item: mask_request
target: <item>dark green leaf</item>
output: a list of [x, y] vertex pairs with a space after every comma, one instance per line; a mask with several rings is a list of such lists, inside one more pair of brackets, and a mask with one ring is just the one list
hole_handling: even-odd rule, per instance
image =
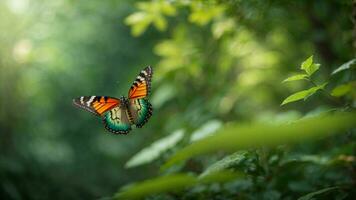
[[241, 151], [233, 154], [229, 155], [218, 161], [209, 166], [200, 176], [201, 177], [207, 176], [210, 174], [214, 173], [228, 169], [233, 166], [239, 164], [240, 162], [246, 158], [246, 151]]
[[299, 198], [297, 199], [300, 200], [310, 200], [314, 199], [314, 197], [320, 194], [322, 194], [328, 192], [332, 190], [338, 189], [340, 187], [328, 187], [330, 188], [326, 188], [316, 191], [317, 192], [313, 192]]

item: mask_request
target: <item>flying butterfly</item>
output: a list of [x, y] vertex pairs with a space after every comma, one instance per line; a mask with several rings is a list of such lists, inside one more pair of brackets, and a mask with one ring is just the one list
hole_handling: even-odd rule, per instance
[[73, 104], [78, 107], [90, 112], [102, 118], [104, 124], [106, 129], [111, 132], [115, 134], [126, 134], [130, 132], [133, 125], [140, 128], [145, 124], [152, 115], [152, 106], [147, 98], [150, 93], [151, 87], [151, 81], [153, 72], [152, 68], [149, 66], [142, 70], [133, 83], [129, 90], [127, 98], [123, 96], [119, 98], [110, 97], [106, 96], [82, 96], [78, 98], [73, 99]]

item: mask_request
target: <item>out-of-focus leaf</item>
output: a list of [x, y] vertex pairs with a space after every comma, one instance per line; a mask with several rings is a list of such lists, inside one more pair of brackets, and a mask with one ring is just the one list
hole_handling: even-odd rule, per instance
[[328, 192], [332, 190], [338, 189], [340, 187], [330, 187], [326, 188], [319, 190], [315, 192], [313, 192], [299, 198], [297, 199], [300, 200], [310, 200], [315, 199], [314, 197], [321, 194]]
[[170, 192], [176, 192], [185, 188], [194, 186], [198, 184], [222, 183], [242, 178], [244, 177], [244, 174], [240, 172], [235, 172], [224, 170], [226, 171], [221, 171], [214, 173], [212, 173], [207, 176], [197, 178], [196, 176], [185, 174], [179, 174], [169, 175], [161, 177], [151, 179], [140, 183], [136, 183], [128, 186], [124, 186], [114, 197], [116, 199], [141, 199], [144, 197], [155, 194]]
[[205, 175], [203, 176], [199, 176], [199, 183], [206, 183], [204, 184], [211, 183], [217, 183], [217, 182], [221, 183], [231, 181], [236, 179], [245, 177], [245, 174], [241, 172], [236, 172], [228, 170], [219, 170], [221, 171], [216, 171]]
[[332, 96], [339, 97], [343, 96], [347, 94], [351, 91], [353, 90], [353, 84], [351, 83], [346, 84], [340, 85], [334, 88], [331, 93]]
[[176, 174], [174, 175], [165, 176], [152, 179], [139, 183], [131, 185], [120, 190], [121, 191], [114, 196], [115, 199], [139, 199], [146, 196], [154, 194], [162, 193], [170, 191], [178, 191], [191, 186], [195, 185], [197, 182], [197, 178], [193, 176], [185, 174]]
[[158, 30], [160, 31], [164, 31], [166, 29], [167, 25], [167, 23], [164, 17], [160, 15], [158, 15], [154, 18], [153, 23]]
[[217, 120], [212, 120], [207, 122], [199, 128], [199, 129], [192, 133], [190, 140], [191, 142], [202, 139], [203, 138], [207, 137], [213, 134], [222, 126], [222, 122]]
[[168, 136], [158, 140], [150, 145], [150, 146], [143, 149], [131, 158], [125, 165], [126, 168], [129, 168], [137, 166], [151, 162], [156, 159], [164, 152], [169, 149], [173, 147], [182, 139], [184, 135], [184, 131], [182, 130], [178, 130]]
[[198, 155], [219, 151], [235, 151], [253, 147], [264, 146], [273, 146], [283, 144], [299, 142], [327, 136], [327, 135], [334, 134], [349, 128], [355, 127], [356, 121], [356, 113], [337, 113], [335, 114], [322, 116], [300, 120], [294, 123], [275, 126], [268, 124], [257, 124], [243, 125], [239, 123], [232, 124], [221, 129], [218, 133], [214, 135], [191, 144], [179, 151], [168, 160], [162, 167], [162, 169], [166, 169], [176, 163]]
[[191, 9], [192, 11], [190, 15], [189, 16], [189, 21], [191, 22], [202, 26], [207, 24], [208, 23], [214, 18], [222, 14], [225, 9], [223, 6], [210, 3], [197, 1], [193, 1], [191, 5]]
[[125, 19], [125, 23], [132, 26], [132, 35], [137, 36], [141, 35], [147, 28], [150, 24], [152, 20], [151, 16], [144, 12], [137, 12], [130, 15]]
[[153, 106], [157, 108], [161, 107], [162, 105], [171, 99], [176, 96], [176, 91], [173, 86], [169, 84], [165, 84], [160, 87], [153, 93], [152, 102]]
[[332, 72], [332, 75], [336, 74], [344, 70], [349, 69], [355, 65], [356, 63], [356, 58], [354, 59], [353, 59], [349, 61], [346, 63], [345, 63], [336, 69]]
[[235, 23], [233, 19], [231, 18], [226, 19], [220, 20], [216, 22], [212, 25], [212, 31], [213, 35], [215, 38], [219, 38], [223, 36], [225, 33], [232, 32], [235, 28]]
[[324, 83], [324, 84], [313, 87], [306, 90], [301, 91], [293, 94], [289, 96], [283, 101], [281, 105], [285, 105], [285, 104], [297, 101], [303, 99], [305, 100], [319, 90], [323, 89], [327, 84], [328, 83]]
[[214, 163], [207, 168], [200, 176], [200, 177], [204, 177], [209, 175], [210, 174], [225, 170], [237, 165], [246, 158], [247, 151], [240, 151], [227, 156], [220, 160]]
[[286, 78], [288, 79], [283, 80], [283, 82], [290, 82], [291, 81], [302, 80], [308, 77], [308, 75], [304, 74], [298, 74], [293, 76]]
[[134, 13], [128, 16], [125, 20], [126, 24], [131, 26], [132, 30], [132, 35], [137, 36], [141, 35], [148, 27], [151, 23], [160, 31], [162, 31], [166, 30], [167, 26], [167, 22], [164, 16], [164, 15], [171, 16], [175, 15], [176, 13], [175, 7], [171, 5], [171, 3], [164, 1], [153, 1], [151, 2], [140, 2], [136, 5], [140, 11]]
[[281, 165], [283, 165], [295, 163], [311, 163], [321, 165], [326, 165], [331, 163], [331, 158], [319, 155], [302, 155], [298, 156], [295, 156], [291, 158], [287, 158], [286, 160], [282, 160], [280, 164]]

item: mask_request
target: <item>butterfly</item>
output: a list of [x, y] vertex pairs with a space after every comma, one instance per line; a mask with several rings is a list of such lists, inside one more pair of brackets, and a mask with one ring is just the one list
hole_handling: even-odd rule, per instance
[[129, 90], [127, 98], [123, 96], [119, 98], [110, 97], [106, 96], [83, 96], [73, 99], [73, 104], [78, 107], [90, 112], [100, 117], [101, 117], [106, 129], [111, 132], [115, 134], [126, 134], [130, 132], [133, 125], [140, 128], [145, 124], [152, 115], [153, 110], [152, 106], [146, 97], [150, 94], [151, 86], [151, 81], [153, 73], [152, 67], [148, 66], [139, 73]]

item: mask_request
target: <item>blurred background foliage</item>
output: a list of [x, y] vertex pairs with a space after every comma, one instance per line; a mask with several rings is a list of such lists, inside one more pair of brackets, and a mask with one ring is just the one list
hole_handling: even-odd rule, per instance
[[[163, 164], [182, 149], [226, 130], [233, 134], [237, 124], [244, 123], [272, 125], [291, 123], [327, 112], [342, 111], [353, 112], [355, 105], [355, 21], [356, 9], [351, 0], [333, 0], [295, 1], [273, 0], [262, 1], [222, 0], [123, 1], [65, 0], [56, 1], [34, 0], [0, 0], [0, 193], [1, 199], [85, 199], [130, 197], [130, 192], [122, 193], [128, 184], [166, 175], [133, 188], [134, 194], [141, 194], [149, 199], [295, 199], [300, 198], [353, 199], [356, 180], [355, 167], [355, 132], [349, 129], [355, 120], [354, 115], [344, 118], [330, 118], [329, 124], [323, 124], [323, 118], [315, 121], [319, 126], [330, 125], [330, 131], [341, 134], [329, 136], [319, 131], [323, 139], [305, 140], [295, 145], [283, 145], [283, 140], [270, 147], [249, 148], [230, 154], [222, 149], [203, 156], [194, 157], [162, 168]], [[154, 68], [153, 91], [150, 98], [154, 107], [154, 115], [144, 128], [134, 130], [128, 135], [113, 135], [105, 131], [99, 119], [71, 106], [72, 98], [84, 95], [97, 95], [124, 96], [138, 72], [148, 64]], [[297, 74], [302, 62], [312, 55], [321, 68], [310, 77], [311, 81], [281, 82], [290, 76]], [[305, 101], [299, 101], [280, 106], [284, 99], [293, 93], [328, 82]], [[206, 178], [206, 173], [222, 170], [220, 174]], [[296, 126], [295, 132], [304, 132], [303, 125]], [[168, 192], [151, 196], [147, 191]], [[260, 140], [270, 141], [267, 132]], [[237, 132], [231, 139], [238, 140], [239, 136]], [[242, 136], [249, 135], [246, 129]], [[186, 192], [177, 192], [178, 187]], [[247, 144], [254, 144], [252, 138]]]

